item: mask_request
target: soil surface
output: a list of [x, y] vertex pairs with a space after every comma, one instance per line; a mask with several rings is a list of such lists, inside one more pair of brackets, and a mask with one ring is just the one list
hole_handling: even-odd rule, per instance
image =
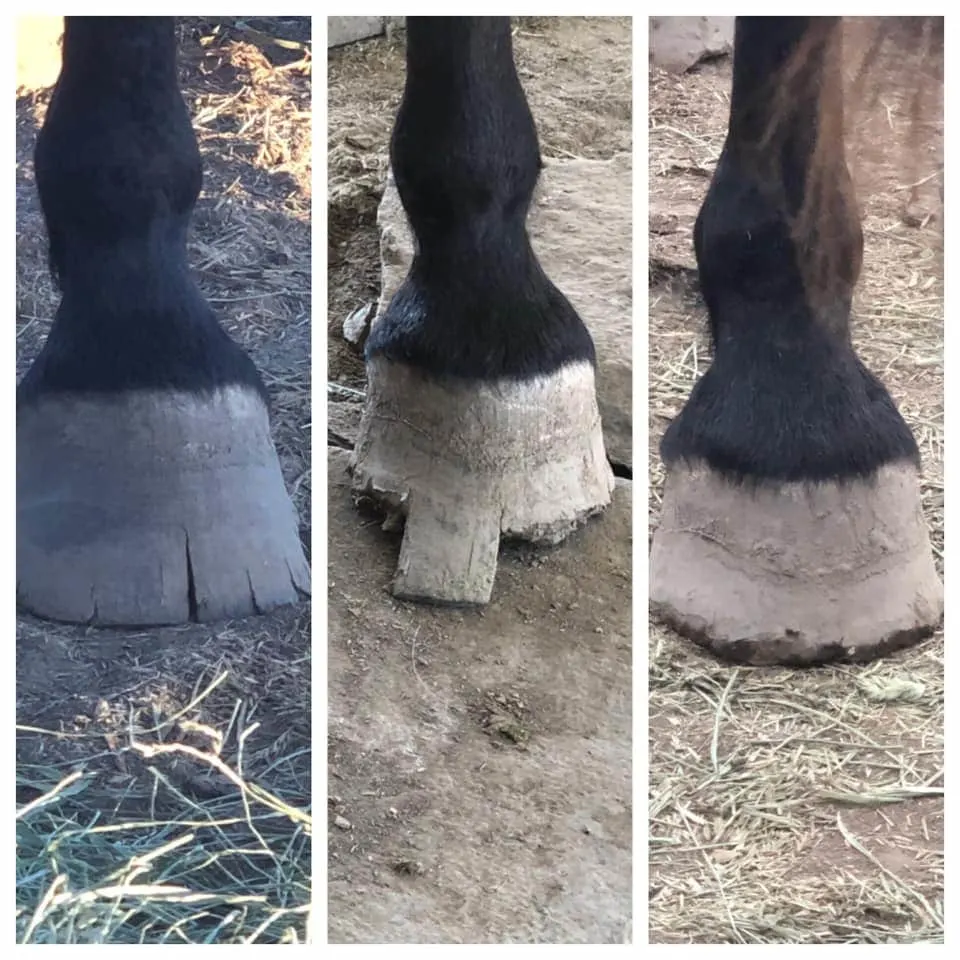
[[[650, 753], [649, 936], [654, 943], [862, 943], [943, 942], [943, 634], [871, 665], [802, 670], [730, 668], [657, 623], [650, 622], [649, 749]], [[882, 50], [867, 97], [848, 101], [848, 151], [864, 216], [865, 260], [853, 320], [853, 340], [864, 361], [883, 379], [918, 440], [923, 460], [922, 500], [939, 574], [943, 573], [943, 378], [942, 109], [931, 94], [917, 123], [911, 78], [922, 75], [912, 58], [916, 48]], [[698, 290], [691, 230], [725, 137], [731, 81], [731, 61], [726, 57], [677, 76], [653, 69], [650, 81], [650, 532], [659, 520], [664, 470], [656, 450], [664, 431], [711, 360], [705, 309]]]
[[[133, 817], [146, 811], [157, 782], [130, 746], [130, 736], [171, 743], [204, 726], [223, 735], [222, 758], [228, 765], [237, 763], [240, 733], [259, 721], [242, 746], [244, 774], [300, 809], [310, 808], [310, 605], [306, 603], [250, 620], [159, 629], [99, 630], [47, 623], [23, 614], [17, 620], [18, 772], [18, 801], [30, 800], [53, 783], [27, 784], [41, 767], [55, 780], [71, 770], [84, 768], [105, 812], [122, 806]], [[204, 159], [204, 189], [193, 218], [190, 253], [200, 284], [230, 333], [252, 353], [272, 396], [274, 435], [286, 481], [299, 511], [302, 542], [310, 549], [310, 94], [309, 18], [267, 18], [244, 22], [179, 18], [181, 87], [193, 118]], [[20, 377], [41, 348], [59, 300], [48, 276], [46, 238], [33, 178], [32, 149], [49, 100], [50, 89], [22, 89], [17, 99], [17, 372]], [[205, 797], [214, 788], [207, 765], [155, 761], [188, 796]], [[208, 696], [197, 697], [216, 677], [222, 680]]]
[[[355, 509], [344, 470], [361, 409], [364, 369], [358, 353], [340, 338], [344, 318], [379, 297], [380, 267], [375, 215], [386, 175], [388, 138], [403, 84], [403, 33], [330, 51], [329, 162], [329, 461], [329, 935], [332, 942], [622, 943], [630, 936], [632, 847], [631, 754], [631, 484], [620, 481], [610, 510], [554, 550], [504, 547], [491, 605], [481, 610], [435, 608], [396, 601], [389, 593], [400, 537], [380, 530], [379, 519]], [[629, 18], [517, 18], [514, 33], [518, 68], [535, 116], [544, 156], [607, 159], [631, 148], [631, 26]]]

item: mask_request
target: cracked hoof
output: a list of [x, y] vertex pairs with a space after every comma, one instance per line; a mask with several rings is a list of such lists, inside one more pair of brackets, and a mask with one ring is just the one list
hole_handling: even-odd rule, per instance
[[674, 468], [668, 475], [659, 527], [654, 535], [650, 563], [650, 610], [665, 623], [727, 660], [750, 664], [816, 664], [840, 659], [867, 660], [915, 642], [933, 631], [943, 612], [943, 590], [933, 562], [927, 528], [921, 511], [918, 476], [911, 463], [884, 466], [872, 481], [852, 480], [845, 483], [789, 484], [753, 491], [732, 484], [705, 468]]
[[170, 624], [246, 616], [296, 601], [309, 590], [309, 571], [299, 539], [296, 513], [286, 492], [262, 400], [249, 390], [233, 386], [208, 396], [144, 392], [120, 396], [48, 396], [17, 411], [17, 601], [40, 617], [68, 622], [136, 626]]
[[374, 500], [389, 515], [406, 517], [404, 537], [392, 592], [398, 597], [446, 603], [485, 604], [491, 597], [501, 536], [554, 545], [609, 504], [615, 480], [605, 456], [592, 367], [585, 363], [572, 364], [551, 375], [524, 382], [473, 383], [431, 380], [410, 368], [378, 358], [368, 362], [368, 397], [356, 449], [353, 486], [356, 495]]

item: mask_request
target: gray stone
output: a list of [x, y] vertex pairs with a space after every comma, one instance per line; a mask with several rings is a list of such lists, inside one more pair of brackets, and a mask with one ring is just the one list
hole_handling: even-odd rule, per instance
[[360, 352], [363, 350], [370, 328], [370, 322], [373, 315], [374, 304], [369, 302], [354, 310], [344, 321], [342, 331], [344, 340]]
[[386, 34], [389, 37], [405, 18], [401, 17], [356, 17], [330, 16], [328, 20], [328, 32], [327, 47], [331, 48]]
[[649, 23], [649, 46], [651, 62], [664, 69], [680, 72], [687, 70], [708, 57], [729, 54], [733, 47], [735, 17], [651, 17]]

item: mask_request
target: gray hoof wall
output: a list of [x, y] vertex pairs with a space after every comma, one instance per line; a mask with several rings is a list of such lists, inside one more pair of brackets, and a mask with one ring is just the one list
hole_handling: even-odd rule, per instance
[[927, 528], [921, 511], [918, 474], [911, 463], [884, 466], [873, 480], [813, 484], [793, 483], [753, 490], [732, 484], [705, 468], [672, 468], [667, 477], [660, 525], [654, 536], [650, 561], [650, 602], [653, 615], [724, 659], [745, 664], [815, 664], [838, 660], [869, 660], [919, 640], [934, 631], [943, 613], [943, 588], [934, 566]]
[[373, 500], [392, 517], [405, 516], [404, 538], [392, 591], [397, 597], [453, 604], [486, 604], [491, 597], [501, 536], [554, 545], [611, 502], [614, 478], [605, 454], [592, 365], [576, 363], [549, 375], [525, 382], [468, 383], [430, 379], [407, 367], [378, 358], [368, 363], [368, 396], [355, 453], [352, 485], [356, 496]]
[[299, 538], [297, 516], [285, 488], [262, 399], [250, 391], [236, 386], [201, 396], [146, 391], [122, 396], [49, 396], [17, 412], [17, 596], [20, 606], [39, 616], [64, 622], [131, 626], [173, 624], [247, 616], [297, 601], [310, 590], [310, 573]]

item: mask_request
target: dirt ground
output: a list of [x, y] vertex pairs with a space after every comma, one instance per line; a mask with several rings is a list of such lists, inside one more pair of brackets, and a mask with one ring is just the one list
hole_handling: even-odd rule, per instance
[[[658, 943], [910, 943], [943, 941], [943, 634], [871, 666], [800, 670], [727, 668], [655, 622], [650, 625], [649, 749], [650, 753], [649, 940]], [[942, 111], [916, 129], [902, 77], [916, 75], [905, 56], [906, 73], [891, 70], [867, 112], [848, 111], [849, 127], [859, 135], [847, 141], [864, 214], [865, 260], [852, 333], [861, 356], [884, 380], [918, 439], [923, 459], [923, 503], [941, 576], [943, 571], [943, 402]], [[650, 532], [656, 528], [664, 473], [656, 451], [663, 432], [710, 360], [704, 311], [697, 287], [690, 230], [722, 145], [729, 108], [731, 63], [725, 58], [678, 77], [655, 70], [650, 79]]]
[[[34, 801], [72, 771], [83, 771], [79, 790], [61, 797], [18, 825], [18, 919], [26, 923], [59, 872], [67, 876], [60, 905], [64, 916], [131, 855], [167, 841], [166, 830], [196, 830], [187, 855], [158, 856], [149, 879], [177, 876], [187, 889], [207, 891], [216, 905], [240, 892], [261, 896], [258, 903], [222, 913], [214, 942], [244, 938], [264, 920], [256, 941], [303, 940], [310, 893], [310, 606], [303, 604], [250, 620], [150, 630], [98, 630], [56, 625], [17, 615], [18, 804]], [[203, 19], [179, 19], [182, 89], [193, 116], [205, 164], [204, 189], [194, 216], [189, 255], [202, 287], [232, 335], [250, 351], [266, 381], [273, 404], [274, 435], [286, 481], [299, 511], [302, 541], [310, 551], [310, 141], [311, 79], [309, 18]], [[47, 273], [45, 235], [33, 180], [32, 147], [49, 99], [49, 89], [24, 90], [17, 100], [17, 374], [22, 375], [41, 346], [59, 301]], [[190, 938], [192, 906], [143, 904], [113, 936], [118, 940], [137, 939], [153, 911], [152, 943], [180, 924], [174, 943]], [[115, 827], [100, 845], [71, 861], [65, 841], [56, 855], [45, 847], [44, 830], [95, 822]], [[276, 809], [243, 797], [211, 755], [291, 809], [278, 819]], [[241, 857], [220, 873], [210, 865], [247, 847], [257, 834], [270, 852], [270, 868]], [[102, 936], [62, 924], [48, 902], [40, 939]], [[117, 824], [154, 819], [158, 832]], [[37, 859], [21, 864], [32, 839], [38, 842]]]
[[[379, 520], [354, 509], [344, 469], [358, 420], [364, 377], [362, 359], [340, 338], [343, 319], [378, 298], [380, 271], [375, 216], [387, 166], [387, 142], [403, 82], [403, 34], [332, 50], [329, 63], [329, 448], [329, 935], [331, 942], [621, 943], [629, 937], [631, 917], [631, 485], [621, 480], [608, 513], [553, 551], [504, 548], [492, 603], [482, 611], [433, 608], [395, 601], [388, 592], [400, 540], [379, 530]], [[629, 18], [520, 18], [514, 23], [518, 68], [538, 124], [544, 156], [606, 159], [631, 147], [631, 27]]]

